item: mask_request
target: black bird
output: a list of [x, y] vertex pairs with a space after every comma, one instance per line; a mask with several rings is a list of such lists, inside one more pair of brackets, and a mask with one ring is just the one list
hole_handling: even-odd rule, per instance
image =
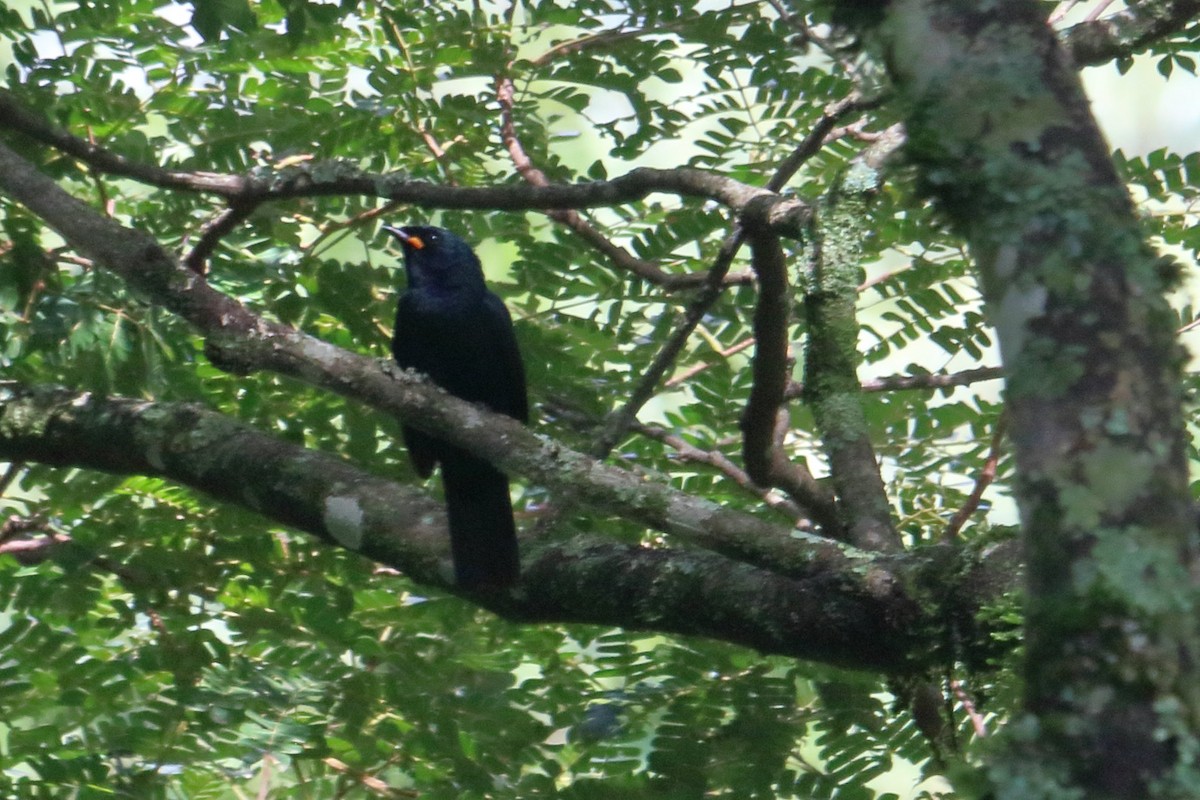
[[[391, 350], [398, 366], [423, 372], [449, 393], [528, 423], [528, 410], [524, 369], [508, 311], [502, 301], [486, 287], [480, 261], [467, 243], [447, 230], [429, 226], [383, 227], [403, 248], [408, 285], [399, 298]], [[501, 588], [517, 582], [519, 575], [518, 547], [507, 477], [490, 463], [438, 437], [404, 425], [403, 436], [416, 472], [426, 478], [440, 462], [457, 584], [466, 588]]]

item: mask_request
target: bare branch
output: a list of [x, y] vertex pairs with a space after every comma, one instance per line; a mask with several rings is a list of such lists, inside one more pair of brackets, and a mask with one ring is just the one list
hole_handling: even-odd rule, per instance
[[781, 191], [800, 168], [805, 163], [819, 152], [823, 146], [833, 139], [840, 138], [836, 129], [837, 123], [846, 116], [876, 106], [878, 102], [866, 103], [859, 94], [854, 93], [829, 105], [811, 131], [789, 156], [779, 165], [766, 187], [773, 191]]
[[743, 470], [737, 467], [735, 463], [718, 450], [705, 450], [690, 443], [681, 437], [657, 426], [651, 426], [638, 423], [633, 426], [633, 431], [665, 444], [674, 449], [684, 461], [706, 464], [716, 469], [746, 491], [798, 522], [808, 519], [806, 512], [794, 503], [775, 496], [771, 490], [758, 484]]
[[[696, 287], [704, 284], [708, 277], [700, 273], [677, 275], [666, 272], [656, 263], [638, 258], [609, 239], [572, 209], [546, 210], [549, 217], [572, 230], [620, 268], [667, 290]], [[513, 111], [514, 101], [514, 86], [509, 76], [501, 75], [496, 78], [496, 96], [501, 108], [501, 136], [516, 170], [530, 185], [542, 187], [549, 186], [550, 182], [542, 170], [535, 165], [524, 149], [516, 133]], [[726, 284], [744, 284], [752, 280], [748, 274], [726, 276]]]
[[752, 266], [758, 279], [759, 291], [753, 322], [756, 346], [752, 364], [753, 383], [741, 422], [743, 434], [743, 459], [748, 475], [759, 485], [781, 488], [817, 522], [825, 535], [841, 538], [836, 506], [831, 495], [813, 477], [805, 465], [788, 461], [783, 448], [783, 440], [789, 425], [787, 412], [781, 409], [792, 363], [789, 352], [788, 320], [791, 298], [786, 276], [786, 263], [778, 237], [751, 224], [749, 237]]
[[773, 486], [771, 465], [777, 413], [784, 400], [784, 391], [789, 376], [791, 363], [788, 332], [790, 296], [786, 273], [786, 264], [778, 238], [767, 232], [752, 229], [749, 238], [752, 266], [758, 279], [759, 291], [753, 321], [756, 345], [752, 365], [753, 382], [741, 422], [743, 434], [743, 457], [748, 474], [761, 485]]
[[677, 360], [691, 334], [712, 305], [720, 297], [726, 275], [743, 241], [741, 228], [739, 224], [725, 239], [709, 273], [704, 288], [688, 307], [676, 328], [633, 389], [627, 402], [620, 408], [608, 415], [601, 433], [589, 451], [595, 457], [604, 459], [629, 431], [642, 407], [652, 397], [659, 383]]
[[639, 168], [615, 179], [563, 185], [531, 186], [457, 187], [410, 180], [404, 174], [367, 174], [348, 162], [297, 163], [264, 175], [240, 176], [203, 172], [174, 171], [132, 161], [52, 127], [16, 103], [9, 94], [0, 91], [0, 125], [21, 132], [80, 159], [103, 173], [122, 175], [157, 187], [216, 194], [230, 200], [261, 202], [306, 197], [353, 195], [380, 197], [432, 208], [459, 209], [542, 210], [550, 208], [575, 209], [616, 205], [639, 201], [657, 192], [715, 201], [738, 212], [754, 201], [767, 203], [769, 224], [785, 235], [799, 235], [810, 213], [806, 203], [711, 172], [692, 168], [659, 169]]
[[1059, 36], [1078, 66], [1095, 66], [1115, 59], [1130, 57], [1145, 49], [1149, 45], [1183, 31], [1195, 22], [1200, 10], [1200, 0], [1144, 0], [1103, 18], [1086, 20], [1062, 31]]
[[[965, 370], [954, 373], [932, 373], [920, 375], [899, 375], [883, 377], [862, 382], [860, 391], [869, 392], [876, 392], [918, 389], [935, 389], [967, 385], [977, 382], [1001, 379], [1004, 375], [1001, 367], [983, 367]], [[790, 382], [784, 395], [789, 399], [803, 398], [806, 386], [797, 382]]]
[[221, 238], [235, 229], [251, 215], [258, 204], [252, 201], [234, 201], [215, 219], [206, 224], [202, 229], [201, 236], [194, 247], [183, 259], [183, 264], [198, 275], [205, 275], [207, 260], [218, 244]]
[[1000, 457], [1000, 450], [1007, 425], [1007, 415], [1002, 413], [995, 426], [988, 456], [977, 477], [971, 493], [964, 504], [955, 514], [947, 525], [942, 535], [942, 541], [948, 543], [957, 539], [963, 526], [978, 509], [983, 493], [995, 478]]

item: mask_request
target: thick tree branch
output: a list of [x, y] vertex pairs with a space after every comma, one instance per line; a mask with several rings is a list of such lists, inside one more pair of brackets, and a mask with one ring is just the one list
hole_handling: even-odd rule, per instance
[[1070, 52], [1075, 63], [1080, 66], [1095, 66], [1115, 59], [1131, 57], [1152, 44], [1184, 30], [1195, 21], [1200, 11], [1200, 0], [1144, 0], [1119, 12], [1097, 19], [1079, 23], [1061, 32], [1060, 39]]
[[[474, 598], [508, 618], [527, 621], [579, 621], [711, 637], [777, 653], [863, 669], [896, 672], [911, 670], [932, 658], [926, 642], [916, 633], [935, 620], [922, 618], [921, 604], [906, 594], [933, 562], [918, 560], [886, 562], [835, 554], [814, 561], [792, 579], [702, 551], [656, 550], [580, 537], [563, 543], [525, 545], [522, 585], [508, 595]], [[336, 457], [275, 439], [200, 406], [92, 396], [55, 388], [21, 388], [10, 385], [0, 389], [0, 457], [113, 472], [161, 476], [245, 508], [402, 571], [421, 582], [453, 590], [442, 506], [417, 491], [373, 476]]]
[[810, 551], [799, 547], [786, 529], [690, 496], [626, 470], [604, 466], [589, 457], [534, 434], [519, 423], [453, 397], [411, 373], [385, 371], [377, 361], [348, 352], [281, 324], [260, 318], [169, 256], [151, 237], [98, 214], [0, 144], [0, 187], [54, 227], [73, 247], [125, 279], [129, 285], [195, 326], [206, 337], [206, 352], [214, 363], [227, 370], [246, 372], [266, 370], [341, 394], [443, 437], [495, 463], [509, 474], [524, 476], [586, 506], [631, 519], [726, 555], [783, 569], [806, 560]]

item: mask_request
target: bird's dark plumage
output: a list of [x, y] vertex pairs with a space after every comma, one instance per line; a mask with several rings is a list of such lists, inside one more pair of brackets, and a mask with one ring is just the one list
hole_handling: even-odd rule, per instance
[[[391, 351], [398, 365], [424, 373], [452, 394], [527, 423], [528, 410], [523, 366], [508, 311], [501, 300], [487, 289], [480, 262], [468, 244], [451, 232], [430, 226], [384, 227], [403, 247], [408, 286], [399, 299]], [[518, 549], [507, 477], [491, 464], [443, 440], [405, 425], [402, 432], [414, 467], [422, 477], [428, 477], [437, 463], [441, 465], [457, 584], [469, 588], [508, 586], [519, 578]]]

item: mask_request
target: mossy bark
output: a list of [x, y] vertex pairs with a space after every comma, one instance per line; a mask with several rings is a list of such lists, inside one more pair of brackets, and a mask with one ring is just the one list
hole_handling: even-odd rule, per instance
[[907, 152], [923, 186], [971, 246], [991, 321], [997, 328], [1005, 370], [1028, 574], [1025, 716], [1013, 722], [988, 774], [989, 795], [1005, 799], [1195, 797], [1200, 705], [1200, 629], [1195, 582], [1197, 532], [1189, 494], [1180, 386], [1182, 355], [1165, 295], [1170, 279], [1149, 246], [1091, 114], [1074, 68], [1043, 19], [1044, 7], [1033, 1], [899, 0], [872, 6], [880, 15], [865, 30], [881, 49], [903, 105], [909, 138]]

